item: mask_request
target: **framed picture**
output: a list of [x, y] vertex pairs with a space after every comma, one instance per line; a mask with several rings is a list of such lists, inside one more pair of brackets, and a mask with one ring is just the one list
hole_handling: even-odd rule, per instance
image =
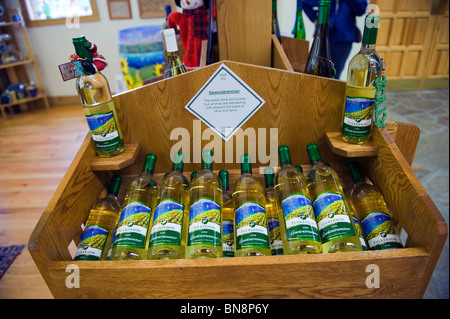
[[166, 17], [166, 13], [165, 8], [166, 5], [170, 5], [172, 10], [173, 11], [174, 11], [176, 7], [175, 2], [174, 0], [138, 0], [140, 16], [142, 18], [151, 18]]
[[118, 19], [131, 19], [132, 17], [131, 11], [130, 0], [107, 0], [109, 15], [111, 20]]

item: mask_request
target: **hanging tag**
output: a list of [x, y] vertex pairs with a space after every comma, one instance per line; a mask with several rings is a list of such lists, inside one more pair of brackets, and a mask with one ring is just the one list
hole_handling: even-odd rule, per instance
[[67, 62], [58, 66], [60, 73], [64, 82], [67, 81], [74, 79], [76, 76], [75, 71], [71, 62]]

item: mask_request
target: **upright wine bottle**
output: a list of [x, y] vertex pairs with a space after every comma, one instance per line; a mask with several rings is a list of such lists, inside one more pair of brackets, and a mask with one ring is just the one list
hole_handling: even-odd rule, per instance
[[183, 153], [178, 151], [173, 160], [172, 171], [163, 178], [160, 187], [160, 191], [159, 202], [154, 211], [150, 233], [148, 253], [148, 259], [171, 259], [184, 258], [185, 248], [185, 235], [183, 232], [183, 224], [187, 219], [189, 204], [189, 184], [183, 173]]
[[344, 191], [337, 174], [329, 165], [323, 163], [317, 145], [311, 142], [306, 148], [310, 158], [312, 167], [306, 176], [310, 181], [312, 191], [314, 197], [313, 206], [322, 242], [323, 253], [329, 253], [355, 251], [361, 251], [362, 249], [359, 238], [356, 234], [354, 224], [345, 202], [344, 195]]
[[163, 30], [165, 42], [167, 57], [166, 66], [166, 70], [163, 78], [169, 78], [187, 72], [187, 70], [184, 64], [179, 56], [178, 49], [178, 45], [176, 39], [175, 31], [173, 28]]
[[333, 78], [335, 74], [335, 70], [332, 63], [331, 56], [331, 50], [329, 38], [329, 22], [330, 4], [330, 0], [320, 0], [317, 26], [315, 32], [312, 46], [309, 52], [304, 73], [325, 77]]
[[106, 196], [96, 201], [90, 211], [86, 226], [81, 237], [74, 260], [102, 260], [106, 259], [107, 248], [109, 247], [112, 236], [112, 232], [116, 227], [119, 217], [121, 206], [117, 198], [122, 181], [121, 176], [114, 176], [108, 188]]
[[363, 144], [368, 142], [370, 138], [374, 121], [373, 117], [374, 113], [376, 92], [375, 83], [376, 78], [382, 74], [382, 65], [375, 50], [378, 29], [379, 19], [378, 15], [371, 14], [366, 17], [363, 37], [360, 51], [351, 59], [348, 69], [345, 104], [343, 110], [342, 135], [343, 140], [349, 143], [356, 144]]
[[306, 33], [304, 25], [303, 16], [303, 0], [297, 0], [297, 4], [296, 15], [294, 26], [292, 33], [294, 36], [294, 38], [304, 40], [306, 37]]
[[270, 248], [273, 255], [283, 255], [283, 245], [280, 224], [279, 213], [281, 208], [280, 207], [274, 186], [274, 182], [275, 176], [274, 171], [272, 167], [266, 167], [264, 171], [265, 186], [266, 214], [269, 234]]
[[227, 170], [220, 170], [219, 173], [219, 177], [221, 181], [222, 187], [223, 206], [222, 207], [222, 224], [223, 232], [222, 236], [223, 242], [222, 246], [223, 250], [223, 257], [234, 257], [235, 251], [235, 242], [234, 225], [235, 213], [234, 206], [232, 198], [232, 193], [229, 188], [229, 174]]
[[108, 82], [102, 73], [92, 64], [93, 58], [89, 49], [93, 45], [83, 36], [73, 37], [73, 42], [78, 59], [71, 62], [76, 67], [76, 89], [81, 101], [83, 108], [97, 153], [101, 157], [112, 157], [118, 155], [124, 151], [123, 137]]
[[275, 184], [278, 200], [282, 208], [280, 220], [284, 250], [285, 255], [286, 254], [322, 253], [322, 246], [317, 225], [315, 218], [310, 195], [301, 167], [294, 167], [292, 164], [289, 149], [286, 145], [279, 146], [279, 155], [281, 167], [276, 176]]
[[133, 260], [146, 259], [147, 255], [148, 229], [150, 225], [151, 214], [155, 207], [159, 196], [159, 186], [153, 177], [153, 173], [156, 161], [156, 155], [151, 153], [146, 156], [141, 174], [132, 181], [128, 187], [118, 224], [116, 228], [112, 245], [111, 260]]
[[221, 218], [222, 198], [222, 188], [220, 180], [217, 175], [213, 172], [213, 155], [211, 150], [203, 150], [202, 157], [201, 171], [195, 176], [191, 182], [190, 193], [190, 204], [189, 219], [186, 225], [187, 233], [186, 258], [215, 258], [223, 256], [222, 247], [222, 222]]
[[279, 25], [277, 10], [277, 0], [272, 0], [272, 34], [275, 34], [278, 39], [280, 42], [281, 44], [281, 34], [280, 30]]
[[258, 256], [270, 256], [271, 254], [265, 207], [266, 205], [264, 189], [259, 180], [252, 175], [252, 168], [248, 154], [243, 154], [241, 158], [241, 175], [236, 181], [234, 185], [233, 200], [235, 208], [235, 228], [236, 248], [235, 257]]
[[360, 221], [370, 249], [375, 250], [402, 248], [403, 246], [396, 230], [384, 198], [378, 188], [373, 185], [366, 183], [364, 175], [358, 162], [352, 161], [349, 165], [350, 172], [355, 186], [351, 192], [351, 198], [353, 202]]

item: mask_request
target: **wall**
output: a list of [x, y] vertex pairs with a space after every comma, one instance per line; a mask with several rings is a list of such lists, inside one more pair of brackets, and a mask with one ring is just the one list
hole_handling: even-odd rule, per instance
[[[164, 18], [146, 19], [140, 19], [137, 0], [130, 0], [133, 19], [115, 20], [110, 20], [106, 0], [97, 0], [100, 20], [95, 22], [85, 22], [80, 24], [80, 28], [69, 28], [65, 25], [34, 27], [28, 28], [28, 34], [46, 91], [49, 97], [70, 96], [75, 95], [74, 80], [63, 82], [57, 65], [67, 62], [73, 51], [72, 36], [84, 35], [91, 41], [97, 44], [100, 52], [108, 60], [109, 65], [102, 73], [108, 78], [112, 91], [116, 93], [115, 75], [122, 75], [119, 57], [118, 46], [118, 32], [123, 29], [151, 24], [162, 25]], [[295, 17], [296, 0], [278, 0], [278, 7], [280, 28], [283, 35], [290, 36]], [[305, 26], [307, 33], [307, 39], [311, 44], [314, 31], [314, 24], [304, 14]], [[19, 0], [6, 0], [6, 6], [12, 8], [19, 7]], [[350, 57], [359, 51], [360, 44], [354, 44]], [[362, 30], [363, 20], [359, 17], [358, 23]], [[346, 71], [344, 71], [340, 79], [346, 79]]]

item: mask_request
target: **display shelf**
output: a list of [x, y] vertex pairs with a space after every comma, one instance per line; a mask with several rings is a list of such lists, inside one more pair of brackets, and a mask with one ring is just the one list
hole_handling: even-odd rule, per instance
[[27, 65], [25, 64], [33, 63], [33, 60], [31, 59], [25, 59], [27, 60], [17, 61], [19, 62], [10, 63], [0, 64], [0, 69], [3, 69], [10, 68], [22, 65]]
[[378, 155], [379, 150], [377, 145], [372, 141], [360, 145], [350, 144], [342, 140], [341, 136], [341, 132], [326, 132], [326, 140], [329, 146], [333, 152], [339, 155], [346, 157], [365, 157], [374, 156]]
[[97, 156], [91, 161], [90, 166], [93, 171], [110, 171], [119, 170], [124, 168], [133, 164], [137, 157], [139, 153], [140, 149], [140, 144], [125, 144], [125, 148], [124, 152], [116, 156], [109, 158], [102, 158]]

